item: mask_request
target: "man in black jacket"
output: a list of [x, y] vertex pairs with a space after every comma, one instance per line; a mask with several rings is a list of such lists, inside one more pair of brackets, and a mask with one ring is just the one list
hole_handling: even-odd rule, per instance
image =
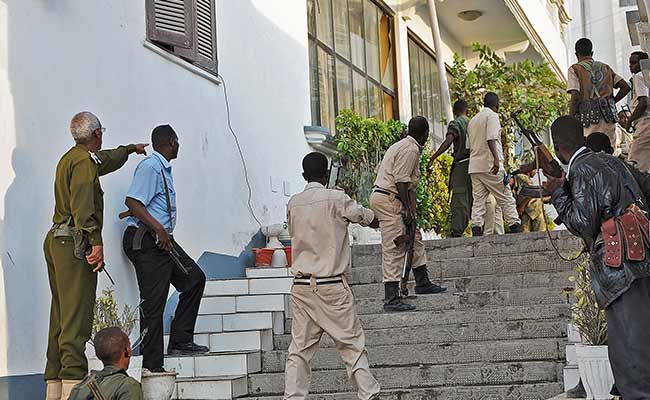
[[[556, 154], [563, 163], [568, 165], [568, 173], [561, 178], [548, 177], [545, 189], [552, 193], [552, 201], [563, 223], [573, 234], [582, 238], [591, 256], [592, 283], [599, 306], [605, 310], [608, 326], [608, 341], [610, 360], [617, 387], [625, 400], [641, 400], [650, 399], [650, 274], [649, 227], [646, 218], [650, 193], [650, 175], [644, 174], [616, 158], [602, 152], [595, 153], [585, 147], [582, 125], [576, 119], [567, 116], [556, 119], [551, 128]], [[630, 236], [628, 230], [637, 232], [636, 236]], [[633, 214], [634, 209], [645, 215]], [[608, 226], [614, 226], [613, 232]]]

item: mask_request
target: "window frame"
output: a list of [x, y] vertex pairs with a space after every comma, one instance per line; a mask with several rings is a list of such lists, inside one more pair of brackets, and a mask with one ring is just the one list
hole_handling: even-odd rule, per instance
[[[365, 62], [365, 71], [355, 64], [352, 57], [353, 49], [351, 38], [349, 0], [346, 0], [347, 10], [348, 30], [347, 34], [348, 48], [350, 52], [350, 60], [345, 59], [343, 53], [337, 53], [335, 22], [334, 0], [330, 0], [330, 13], [331, 17], [329, 27], [332, 32], [332, 47], [318, 38], [317, 11], [312, 14], [313, 21], [307, 21], [308, 25], [313, 24], [315, 32], [307, 31], [308, 44], [314, 43], [316, 50], [316, 60], [309, 60], [311, 70], [314, 61], [318, 66], [320, 60], [318, 56], [318, 49], [323, 50], [334, 62], [333, 67], [335, 84], [333, 88], [334, 104], [334, 113], [340, 112], [338, 86], [338, 64], [341, 63], [350, 69], [350, 77], [352, 101], [351, 107], [354, 111], [355, 96], [354, 92], [356, 88], [354, 84], [354, 76], [355, 72], [362, 76], [365, 82], [366, 100], [369, 116], [371, 115], [370, 106], [370, 92], [368, 88], [368, 82], [380, 88], [380, 106], [379, 111], [381, 115], [380, 120], [384, 121], [384, 95], [387, 94], [393, 98], [392, 105], [393, 118], [399, 115], [399, 105], [397, 100], [398, 90], [398, 82], [396, 70], [397, 58], [396, 49], [395, 14], [383, 1], [377, 0], [362, 0], [362, 29], [364, 34], [363, 47], [363, 55]], [[393, 59], [391, 71], [394, 88], [390, 89], [371, 75], [368, 71], [366, 36], [366, 1], [372, 3], [382, 13], [388, 17], [391, 30], [389, 34], [392, 46], [390, 55]], [[311, 123], [323, 125], [320, 102], [316, 113], [318, 118]], [[318, 97], [320, 97], [320, 83], [317, 79], [318, 88], [314, 89]], [[377, 24], [378, 36], [381, 16], [383, 15], [378, 13]], [[381, 64], [381, 56], [378, 42], [379, 63]], [[316, 8], [318, 0], [313, 0]], [[314, 119], [314, 110], [312, 110], [312, 119]]]
[[[189, 4], [190, 8], [185, 10], [186, 26], [188, 30], [185, 35], [189, 37], [189, 42], [182, 43], [181, 45], [177, 35], [167, 35], [158, 33], [155, 26], [156, 22], [156, 17], [155, 10], [156, 0], [145, 0], [145, 5], [146, 41], [165, 52], [186, 62], [214, 76], [218, 76], [218, 64], [217, 21], [216, 23], [217, 4], [217, 0], [184, 0], [185, 5]], [[199, 47], [201, 43], [199, 28], [199, 2], [208, 2], [211, 19], [209, 22], [212, 35], [210, 39], [212, 40], [212, 54], [213, 60], [211, 60], [199, 51]]]

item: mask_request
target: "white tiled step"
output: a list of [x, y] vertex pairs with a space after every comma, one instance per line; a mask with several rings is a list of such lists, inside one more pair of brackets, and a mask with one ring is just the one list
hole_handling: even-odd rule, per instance
[[247, 381], [247, 376], [239, 375], [241, 376], [227, 376], [210, 378], [178, 379], [176, 385], [176, 390], [174, 399], [183, 400], [228, 400], [244, 396], [248, 394]]
[[284, 333], [284, 312], [278, 311], [271, 312], [256, 312], [229, 314], [198, 315], [194, 334], [216, 333], [242, 331], [265, 330], [272, 329], [274, 333], [279, 334]]
[[265, 294], [263, 295], [250, 295], [228, 296], [206, 297], [202, 299], [198, 315], [229, 314], [251, 312], [280, 311], [284, 311], [288, 308], [289, 294]]
[[197, 356], [166, 357], [164, 361], [164, 369], [178, 372], [178, 378], [202, 378], [235, 375], [245, 375], [249, 373], [259, 372], [261, 369], [261, 354], [258, 350], [254, 352], [248, 352], [213, 354], [208, 354]]
[[206, 282], [204, 293], [204, 297], [225, 296], [250, 295], [279, 294], [290, 294], [293, 277], [285, 275], [251, 279], [246, 278], [236, 279], [210, 280]]
[[286, 277], [291, 277], [290, 269], [287, 267], [274, 267], [270, 268], [246, 268], [245, 273], [247, 278], [254, 279], [263, 278]]
[[[200, 334], [194, 335], [194, 341], [198, 344], [208, 346], [211, 353], [233, 352], [244, 351], [257, 351], [261, 350], [268, 351], [273, 349], [273, 334], [271, 329], [265, 330], [257, 330], [237, 332], [228, 332], [209, 334]], [[165, 351], [169, 340], [169, 335], [165, 335], [164, 340]]]

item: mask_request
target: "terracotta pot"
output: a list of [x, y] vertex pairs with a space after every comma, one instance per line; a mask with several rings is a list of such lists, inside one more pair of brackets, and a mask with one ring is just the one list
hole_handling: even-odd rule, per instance
[[284, 250], [286, 256], [288, 267], [291, 267], [292, 261], [292, 252], [291, 247], [285, 247]]
[[276, 249], [262, 248], [264, 249], [254, 248], [253, 251], [255, 255], [256, 267], [268, 267], [272, 265], [273, 255]]

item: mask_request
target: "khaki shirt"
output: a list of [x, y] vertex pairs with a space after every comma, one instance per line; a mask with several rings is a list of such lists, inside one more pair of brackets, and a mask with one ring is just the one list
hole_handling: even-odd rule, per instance
[[[643, 76], [644, 75], [640, 72], [633, 75], [632, 80], [632, 112], [638, 107], [640, 97], [648, 97], [649, 93], [648, 87], [646, 85]], [[649, 106], [637, 121], [641, 119], [650, 117], [650, 108]]]
[[471, 119], [468, 125], [468, 141], [470, 150], [469, 173], [482, 173], [489, 172], [493, 164], [494, 158], [488, 144], [488, 140], [495, 140], [497, 145], [497, 152], [502, 169], [503, 167], [502, 163], [504, 159], [501, 141], [501, 127], [498, 114], [488, 107], [484, 107], [480, 112]]
[[317, 278], [322, 278], [336, 276], [345, 273], [350, 261], [350, 248], [347, 228], [350, 223], [358, 223], [365, 226], [369, 225], [374, 219], [374, 213], [358, 204], [342, 191], [327, 189], [319, 183], [312, 182], [308, 184], [303, 192], [293, 196], [288, 203], [287, 221], [292, 240], [292, 262], [291, 271], [294, 276], [313, 276]]
[[[103, 395], [109, 400], [143, 400], [143, 395], [140, 383], [128, 375], [126, 371], [114, 366], [107, 366], [101, 371], [96, 372], [96, 379], [99, 388]], [[95, 397], [87, 386], [76, 385], [72, 390], [68, 400], [95, 400]]]
[[420, 160], [422, 148], [413, 137], [407, 136], [391, 146], [386, 152], [380, 165], [375, 183], [375, 185], [394, 194], [398, 194], [397, 183], [409, 183], [409, 189], [416, 190], [420, 176]]
[[118, 169], [126, 163], [129, 154], [135, 152], [135, 145], [121, 146], [116, 149], [100, 151], [92, 155], [84, 145], [78, 144], [65, 153], [57, 165], [54, 187], [55, 197], [55, 207], [53, 219], [53, 223], [57, 225], [67, 223], [72, 218], [75, 229], [85, 232], [88, 236], [90, 245], [102, 245], [101, 231], [103, 224], [103, 193], [99, 180], [99, 176], [105, 175]]

